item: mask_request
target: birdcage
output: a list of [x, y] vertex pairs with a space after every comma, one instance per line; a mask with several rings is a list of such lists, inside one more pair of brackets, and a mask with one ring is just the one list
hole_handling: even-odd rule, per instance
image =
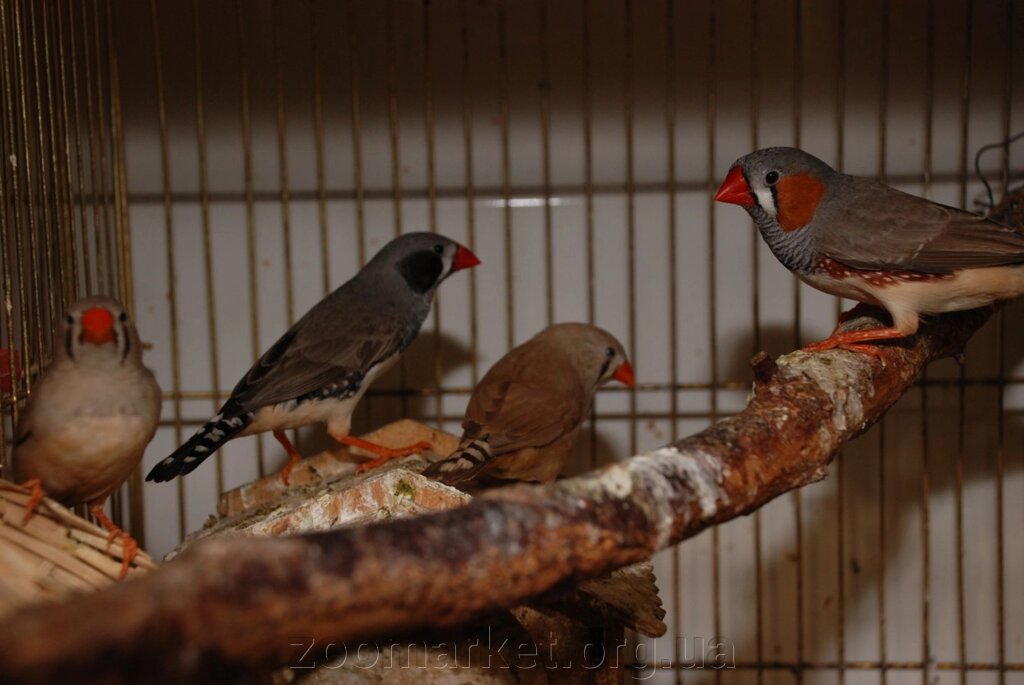
[[[50, 332], [63, 304], [85, 293], [115, 293], [131, 307], [164, 395], [163, 420], [142, 467], [144, 473], [218, 409], [233, 384], [286, 327], [396, 234], [414, 230], [438, 231], [472, 246], [485, 264], [463, 279], [446, 284], [425, 328], [398, 368], [374, 385], [357, 413], [357, 431], [409, 416], [456, 433], [472, 385], [505, 351], [554, 321], [592, 321], [619, 335], [634, 361], [639, 385], [600, 391], [573, 471], [652, 449], [742, 408], [750, 385], [749, 358], [760, 349], [777, 355], [829, 334], [843, 303], [802, 285], [771, 256], [742, 211], [713, 205], [712, 193], [733, 160], [752, 149], [779, 144], [804, 147], [843, 171], [880, 178], [909, 192], [973, 210], [986, 210], [985, 177], [999, 199], [1024, 173], [1024, 145], [996, 147], [973, 166], [976, 151], [1024, 127], [1024, 6], [1012, 0], [825, 1], [454, 0], [366, 2], [0, 0], [0, 213], [4, 406], [2, 459], [21, 405], [50, 352]], [[1024, 518], [1020, 305], [1010, 304], [973, 338], [963, 360], [935, 363], [880, 424], [849, 445], [828, 478], [656, 556], [669, 633], [646, 644], [643, 674], [656, 682], [857, 683], [1024, 683], [1024, 595], [1014, 583], [1024, 565], [1024, 545], [1012, 532]], [[273, 440], [250, 438], [231, 442], [200, 472], [172, 484], [128, 483], [114, 512], [156, 558], [213, 513], [219, 493], [277, 469], [286, 457]], [[726, 646], [728, 668], [711, 668], [702, 658], [711, 642]], [[298, 445], [306, 452], [325, 440], [321, 432], [303, 430]]]

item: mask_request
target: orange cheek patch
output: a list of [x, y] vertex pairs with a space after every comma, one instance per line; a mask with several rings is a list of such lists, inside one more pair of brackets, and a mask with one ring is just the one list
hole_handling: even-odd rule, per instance
[[777, 221], [784, 231], [794, 231], [804, 227], [811, 221], [824, 192], [824, 186], [817, 178], [808, 174], [797, 174], [782, 178], [777, 185]]

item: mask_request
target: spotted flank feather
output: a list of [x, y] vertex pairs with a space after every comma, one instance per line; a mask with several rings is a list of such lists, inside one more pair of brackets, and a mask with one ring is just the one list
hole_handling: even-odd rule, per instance
[[450, 485], [467, 482], [476, 477], [494, 458], [490, 445], [484, 439], [475, 439], [461, 446], [447, 458], [433, 464], [424, 471], [424, 475]]
[[253, 421], [254, 416], [252, 412], [225, 418], [223, 413], [216, 415], [189, 439], [169, 456], [158, 463], [146, 476], [146, 481], [164, 482], [191, 472], [228, 440], [242, 431]]

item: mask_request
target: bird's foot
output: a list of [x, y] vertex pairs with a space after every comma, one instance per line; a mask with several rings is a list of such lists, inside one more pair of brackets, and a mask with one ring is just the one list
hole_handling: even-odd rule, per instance
[[905, 337], [904, 333], [895, 328], [882, 328], [857, 331], [835, 333], [824, 340], [810, 344], [804, 347], [804, 351], [813, 352], [839, 348], [874, 356], [885, 361], [881, 349], [873, 345], [869, 345], [864, 343]]
[[272, 433], [289, 455], [289, 459], [279, 474], [285, 486], [290, 486], [290, 474], [295, 465], [301, 461], [302, 457], [288, 438], [284, 431], [276, 430]]
[[22, 520], [22, 526], [26, 525], [33, 515], [38, 506], [41, 502], [45, 494], [41, 486], [41, 482], [37, 477], [21, 483], [21, 487], [31, 489], [30, 497], [25, 507], [25, 513]]
[[342, 436], [338, 441], [349, 446], [357, 447], [377, 455], [376, 459], [360, 464], [356, 469], [356, 473], [361, 474], [378, 467], [393, 459], [427, 451], [433, 448], [432, 442], [421, 441], [409, 446], [398, 448], [391, 448], [383, 446], [352, 436]]
[[120, 538], [122, 549], [122, 562], [119, 579], [124, 579], [127, 575], [131, 564], [138, 552], [138, 543], [129, 534], [114, 523], [106, 516], [101, 504], [95, 503], [90, 506], [90, 512], [108, 532], [107, 545], [108, 552], [113, 542]]

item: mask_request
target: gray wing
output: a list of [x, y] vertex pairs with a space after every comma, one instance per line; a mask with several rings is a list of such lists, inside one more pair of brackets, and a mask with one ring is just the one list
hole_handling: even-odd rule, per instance
[[900, 269], [928, 273], [950, 273], [959, 269], [1000, 266], [1024, 262], [1024, 235], [1011, 228], [974, 214], [928, 201], [873, 182], [855, 179], [862, 182], [846, 186], [851, 193], [850, 201], [843, 203], [841, 208], [823, 217], [822, 228], [816, 236], [818, 251], [833, 259], [854, 268], [868, 270]]
[[240, 413], [322, 392], [331, 395], [342, 396], [358, 388], [367, 372], [376, 365], [403, 351], [417, 332], [397, 317], [376, 316], [360, 317], [345, 328], [344, 332], [335, 336], [311, 326], [306, 318], [298, 322], [261, 357], [236, 386], [224, 409], [226, 414]]

